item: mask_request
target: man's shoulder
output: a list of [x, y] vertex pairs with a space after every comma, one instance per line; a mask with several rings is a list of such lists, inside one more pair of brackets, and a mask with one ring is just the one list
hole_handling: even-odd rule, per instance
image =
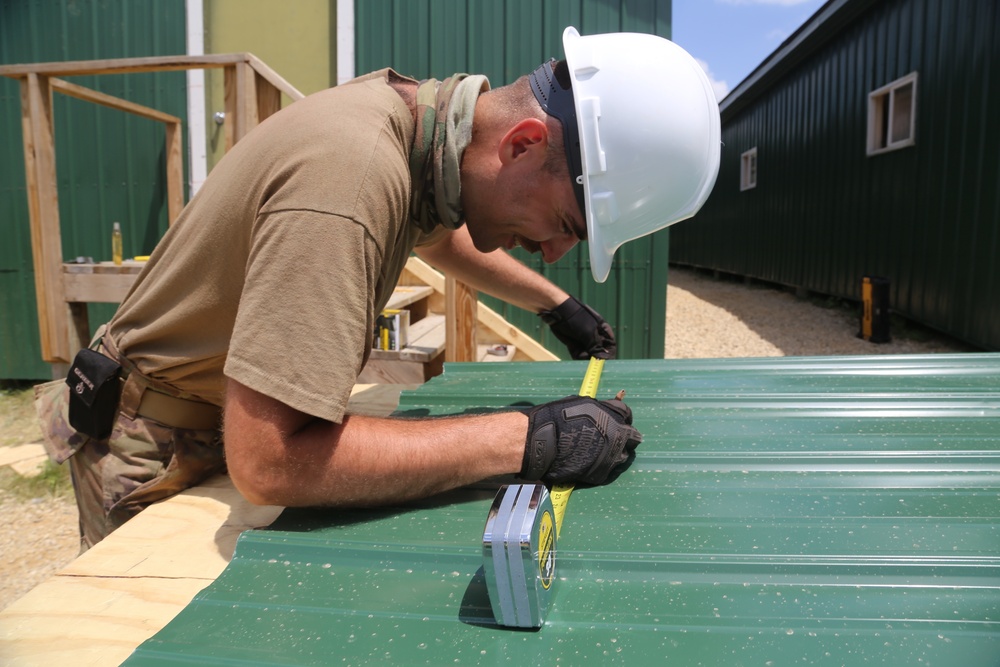
[[312, 132], [323, 126], [319, 119], [328, 118], [338, 119], [331, 128], [338, 132], [344, 121], [350, 119], [351, 123], [360, 122], [379, 128], [387, 117], [398, 116], [403, 123], [412, 117], [409, 108], [393, 87], [393, 81], [407, 80], [389, 69], [384, 69], [356, 78], [334, 87], [323, 90], [308, 96], [283, 109], [281, 113], [285, 124], [294, 127], [306, 127]]
[[391, 68], [385, 68], [377, 70], [361, 75], [341, 84], [340, 87], [346, 86], [358, 83], [363, 83], [373, 81], [382, 81], [386, 83], [419, 83], [417, 80], [398, 72]]

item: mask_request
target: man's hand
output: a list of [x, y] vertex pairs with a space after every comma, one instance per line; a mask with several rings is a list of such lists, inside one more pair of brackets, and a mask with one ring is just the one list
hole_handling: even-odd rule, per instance
[[571, 296], [553, 310], [543, 311], [538, 314], [550, 327], [554, 335], [567, 346], [573, 359], [585, 360], [591, 357], [606, 359], [616, 358], [617, 347], [613, 331], [610, 325], [595, 310]]
[[572, 396], [556, 401], [540, 405], [528, 410], [529, 424], [524, 456], [520, 477], [531, 481], [540, 479], [548, 483], [582, 482], [596, 485], [605, 483], [616, 468], [627, 461], [642, 439], [641, 434], [633, 427], [631, 410], [619, 399], [600, 401], [588, 397]]

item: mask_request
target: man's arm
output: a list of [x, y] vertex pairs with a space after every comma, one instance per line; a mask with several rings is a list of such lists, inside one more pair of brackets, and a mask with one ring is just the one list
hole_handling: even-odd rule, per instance
[[373, 506], [424, 497], [494, 476], [520, 472], [525, 451], [528, 417], [520, 412], [416, 420], [347, 416], [341, 425], [312, 417], [230, 379], [227, 384], [224, 430], [226, 459], [231, 477], [237, 489], [252, 503], [288, 506]]
[[466, 227], [462, 227], [445, 235], [434, 244], [416, 248], [416, 253], [423, 259], [454, 278], [492, 296], [534, 313], [552, 310], [567, 300], [570, 295], [546, 278], [501, 249], [488, 253], [480, 253], [474, 246]]
[[449, 275], [486, 293], [534, 313], [541, 315], [556, 337], [566, 345], [573, 359], [586, 359], [593, 356], [612, 359], [616, 357], [617, 346], [612, 328], [600, 314], [501, 249], [488, 253], [480, 253], [473, 244], [466, 226], [445, 235], [434, 244], [416, 248], [417, 255]]

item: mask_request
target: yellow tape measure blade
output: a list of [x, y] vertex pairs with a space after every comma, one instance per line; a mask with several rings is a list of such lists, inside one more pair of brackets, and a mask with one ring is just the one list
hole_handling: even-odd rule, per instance
[[[579, 396], [587, 396], [596, 399], [605, 360], [591, 357], [579, 392]], [[554, 485], [550, 492], [550, 496], [555, 516], [557, 540], [561, 532], [561, 528], [569, 498], [575, 487], [571, 485]]]
[[572, 485], [554, 485], [550, 492], [550, 499], [552, 503], [555, 517], [556, 531], [556, 537], [558, 538], [561, 532], [561, 528], [569, 498], [575, 487]]
[[587, 370], [580, 388], [579, 395], [591, 397], [596, 399], [598, 389], [605, 360], [592, 357], [589, 362]]

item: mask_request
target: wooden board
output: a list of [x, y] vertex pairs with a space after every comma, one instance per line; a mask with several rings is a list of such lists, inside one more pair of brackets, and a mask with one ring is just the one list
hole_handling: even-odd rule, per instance
[[[246, 529], [268, 525], [282, 512], [280, 507], [250, 505], [235, 489], [227, 476], [219, 476], [147, 509], [61, 571], [0, 612], [0, 661], [6, 667], [64, 667], [68, 665], [119, 665], [141, 643], [156, 633], [222, 572], [232, 557], [238, 535]], [[384, 416], [395, 410], [403, 386], [357, 385], [348, 406], [354, 412]]]
[[386, 305], [385, 309], [403, 309], [434, 294], [433, 288], [426, 286], [409, 286], [397, 285], [394, 290]]

